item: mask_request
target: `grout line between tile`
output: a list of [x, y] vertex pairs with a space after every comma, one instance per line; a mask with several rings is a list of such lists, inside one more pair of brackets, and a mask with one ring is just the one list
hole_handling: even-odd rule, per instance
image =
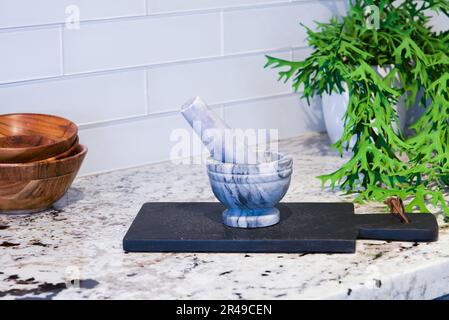
[[[115, 22], [144, 19], [155, 19], [163, 17], [167, 17], [191, 15], [195, 15], [215, 13], [222, 11], [230, 12], [235, 11], [248, 11], [248, 10], [288, 6], [320, 2], [344, 2], [347, 0], [314, 0], [290, 1], [286, 0], [281, 2], [271, 2], [224, 7], [197, 9], [193, 9], [181, 11], [176, 11], [156, 13], [149, 13], [147, 4], [145, 2], [146, 12], [142, 14], [119, 16], [94, 19], [87, 19], [80, 22], [83, 25], [112, 22]], [[0, 32], [24, 31], [28, 29], [43, 28], [53, 28], [65, 23], [62, 21], [56, 21], [58, 22], [53, 22], [20, 26], [9, 26], [0, 28]]]
[[59, 32], [60, 56], [60, 62], [61, 74], [59, 75], [64, 76], [65, 74], [65, 59], [64, 40], [64, 33], [63, 26], [62, 24], [59, 28]]
[[143, 4], [145, 15], [145, 16], [149, 16], [149, 4], [148, 0], [143, 0]]
[[225, 40], [224, 19], [224, 13], [222, 9], [220, 12], [220, 39], [221, 51], [221, 55], [222, 57], [225, 56]]
[[63, 76], [53, 76], [31, 79], [6, 82], [7, 83], [0, 83], [0, 88], [6, 86], [11, 86], [29, 84], [43, 82], [77, 78], [116, 73], [145, 69], [160, 68], [168, 66], [188, 64], [191, 63], [198, 63], [210, 61], [214, 61], [244, 57], [258, 56], [259, 55], [280, 53], [288, 51], [292, 49], [305, 49], [308, 47], [300, 46], [295, 46], [291, 47], [266, 49], [250, 52], [246, 52], [230, 54], [223, 56], [218, 55], [209, 57], [197, 58], [186, 60], [181, 60], [144, 65], [139, 65], [92, 71], [81, 72], [77, 73], [69, 73], [65, 72]]
[[144, 84], [145, 100], [146, 108], [145, 113], [148, 115], [150, 112], [150, 101], [149, 90], [150, 92], [149, 83], [149, 79], [148, 70], [146, 67], [144, 70]]
[[[179, 111], [178, 109], [171, 109], [162, 112], [148, 113], [149, 114], [131, 116], [123, 118], [107, 120], [103, 121], [80, 124], [79, 127], [81, 130], [86, 129], [90, 129], [110, 126], [137, 121], [162, 117], [168, 116], [177, 115]], [[297, 95], [299, 93], [293, 93], [287, 92], [285, 93], [277, 94], [265, 96], [256, 97], [252, 97], [233, 101], [223, 102], [218, 103], [209, 105], [210, 107], [215, 109], [218, 108], [221, 115], [221, 108], [223, 108], [223, 113], [227, 106], [237, 105], [237, 104], [249, 102], [256, 102], [258, 101], [274, 99], [282, 97]]]

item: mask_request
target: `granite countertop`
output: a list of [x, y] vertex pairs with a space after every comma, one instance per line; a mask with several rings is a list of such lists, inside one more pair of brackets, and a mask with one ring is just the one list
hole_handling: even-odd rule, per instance
[[[440, 239], [437, 243], [389, 243], [381, 241], [357, 241], [357, 254], [219, 254], [125, 253], [122, 249], [122, 238], [143, 203], [147, 201], [215, 201], [210, 189], [204, 166], [197, 165], [185, 166], [167, 162], [104, 174], [78, 178], [68, 193], [52, 210], [34, 215], [16, 216], [0, 216], [0, 298], [105, 299], [269, 299], [273, 298], [294, 299], [361, 299], [427, 299], [439, 297], [449, 292], [449, 229], [441, 222]], [[343, 160], [330, 148], [326, 134], [306, 134], [280, 142], [280, 149], [294, 156], [294, 174], [291, 187], [283, 201], [348, 201], [337, 193], [322, 188], [315, 176], [335, 170]], [[384, 212], [385, 208], [372, 205], [356, 206], [356, 213]]]

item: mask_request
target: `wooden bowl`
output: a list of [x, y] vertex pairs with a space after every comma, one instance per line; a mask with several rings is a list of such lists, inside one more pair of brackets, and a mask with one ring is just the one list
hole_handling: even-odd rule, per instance
[[0, 115], [0, 163], [23, 163], [42, 160], [50, 158], [67, 151], [73, 144], [77, 136], [77, 126], [72, 122], [66, 119], [56, 116], [40, 114], [12, 114]]
[[0, 213], [30, 213], [42, 211], [48, 209], [66, 193], [76, 176], [84, 160], [87, 150], [86, 146], [78, 145], [76, 154], [63, 159], [45, 162], [37, 162], [26, 164], [0, 164]]

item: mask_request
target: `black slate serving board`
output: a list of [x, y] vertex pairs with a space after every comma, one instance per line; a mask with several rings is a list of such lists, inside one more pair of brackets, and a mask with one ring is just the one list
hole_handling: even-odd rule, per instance
[[237, 252], [260, 253], [296, 253], [305, 252], [338, 253], [355, 253], [357, 239], [368, 239], [398, 241], [425, 242], [437, 241], [438, 235], [438, 227], [435, 216], [429, 214], [407, 214], [412, 223], [404, 224], [391, 214], [371, 214], [355, 215], [352, 203], [281, 203], [277, 206], [281, 213], [281, 222], [274, 226], [257, 229], [242, 229], [228, 227], [222, 224], [222, 212], [225, 208], [221, 203], [204, 203], [159, 202], [144, 204], [128, 231], [123, 240], [123, 249], [128, 252]]

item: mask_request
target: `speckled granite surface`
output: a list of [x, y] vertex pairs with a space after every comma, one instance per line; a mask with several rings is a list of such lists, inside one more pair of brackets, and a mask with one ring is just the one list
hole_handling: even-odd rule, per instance
[[[0, 216], [0, 298], [7, 299], [51, 298], [56, 299], [98, 298], [119, 299], [268, 299], [273, 298], [296, 299], [302, 298], [315, 299], [331, 298], [354, 299], [366, 298], [423, 299], [435, 298], [449, 293], [449, 234], [445, 225], [441, 224], [440, 241], [431, 244], [389, 243], [374, 241], [357, 241], [357, 254], [249, 254], [125, 254], [122, 250], [121, 241], [141, 205], [147, 201], [215, 201], [210, 189], [204, 165], [178, 166], [168, 162], [77, 179], [69, 193], [50, 211], [30, 216]], [[327, 136], [318, 134], [307, 134], [281, 142], [281, 150], [294, 155], [294, 173], [291, 187], [284, 201], [343, 201], [336, 191], [322, 190], [315, 176], [335, 169], [342, 160], [328, 146]], [[385, 211], [383, 207], [365, 205], [356, 207], [357, 213]]]

